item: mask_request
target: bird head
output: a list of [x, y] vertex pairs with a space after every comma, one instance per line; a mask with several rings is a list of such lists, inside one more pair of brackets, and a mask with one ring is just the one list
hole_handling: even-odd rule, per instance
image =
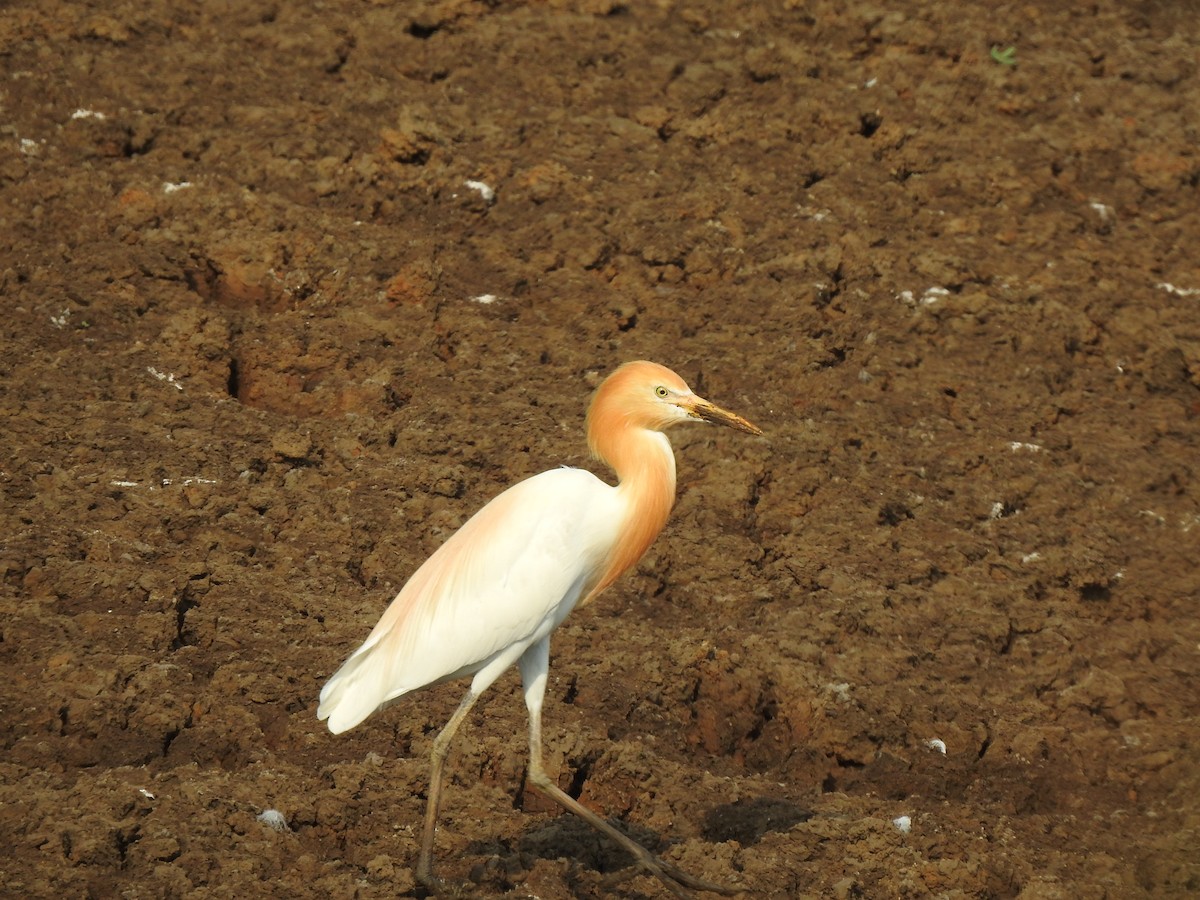
[[727, 426], [750, 434], [761, 435], [762, 431], [747, 420], [695, 394], [681, 377], [666, 367], [647, 361], [637, 361], [625, 364], [612, 373], [599, 387], [589, 413], [589, 433], [594, 444], [599, 432], [632, 427], [661, 431], [675, 424], [691, 421], [704, 421]]

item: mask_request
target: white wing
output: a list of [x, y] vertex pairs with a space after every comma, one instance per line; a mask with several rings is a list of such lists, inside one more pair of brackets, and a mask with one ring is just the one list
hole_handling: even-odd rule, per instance
[[369, 636], [322, 688], [318, 714], [335, 734], [353, 727], [381, 706], [406, 693], [428, 685], [478, 672], [475, 687], [481, 691], [528, 648], [555, 628], [598, 577], [620, 529], [621, 512], [616, 490], [586, 471], [566, 468], [545, 472], [513, 486], [486, 505], [424, 563], [395, 598]]

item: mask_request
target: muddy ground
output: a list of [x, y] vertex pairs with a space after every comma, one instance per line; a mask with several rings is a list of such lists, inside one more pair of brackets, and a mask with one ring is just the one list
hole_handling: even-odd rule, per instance
[[[681, 478], [673, 521], [634, 573], [559, 629], [546, 711], [548, 754], [560, 785], [687, 870], [770, 897], [1172, 897], [1200, 891], [1200, 640], [1195, 563], [1200, 540], [1200, 141], [1196, 3], [557, 2], [25, 2], [0, 13], [0, 280], [2, 323], [0, 894], [15, 897], [389, 897], [410, 895], [431, 738], [458, 702], [461, 683], [426, 691], [336, 738], [315, 720], [316, 694], [414, 568], [471, 512], [513, 480], [559, 464], [587, 466], [582, 417], [593, 386], [621, 361], [647, 357], [675, 367], [699, 391], [762, 425], [763, 439], [700, 426], [674, 433]], [[452, 763], [437, 852], [440, 873], [486, 897], [663, 897], [662, 887], [524, 786], [525, 716], [514, 672], [472, 714]]]

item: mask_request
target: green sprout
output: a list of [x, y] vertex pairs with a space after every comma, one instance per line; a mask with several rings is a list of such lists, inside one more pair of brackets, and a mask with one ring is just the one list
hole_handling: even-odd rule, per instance
[[1017, 64], [1016, 55], [1016, 46], [1011, 46], [1002, 50], [999, 45], [993, 45], [990, 50], [990, 56], [996, 63], [1007, 66], [1014, 66]]

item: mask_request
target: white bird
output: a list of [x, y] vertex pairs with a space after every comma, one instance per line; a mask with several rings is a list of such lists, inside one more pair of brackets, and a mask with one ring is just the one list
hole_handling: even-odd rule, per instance
[[599, 386], [587, 416], [587, 437], [592, 454], [615, 469], [619, 483], [615, 488], [583, 469], [561, 468], [538, 474], [502, 492], [470, 519], [413, 574], [367, 638], [322, 688], [317, 714], [333, 733], [342, 733], [411, 691], [461, 677], [473, 676], [465, 697], [433, 743], [430, 784], [416, 876], [433, 893], [445, 887], [432, 873], [432, 856], [445, 759], [454, 734], [482, 692], [515, 662], [520, 667], [529, 719], [529, 780], [536, 788], [628, 850], [638, 863], [681, 897], [690, 889], [727, 893], [737, 892], [692, 876], [663, 861], [563, 792], [542, 768], [541, 715], [548, 673], [550, 635], [575, 606], [588, 603], [638, 561], [664, 526], [674, 501], [676, 478], [674, 454], [663, 430], [677, 423], [700, 420], [726, 425], [751, 434], [762, 434], [756, 426], [694, 394], [677, 374], [658, 364], [639, 360], [620, 367]]

